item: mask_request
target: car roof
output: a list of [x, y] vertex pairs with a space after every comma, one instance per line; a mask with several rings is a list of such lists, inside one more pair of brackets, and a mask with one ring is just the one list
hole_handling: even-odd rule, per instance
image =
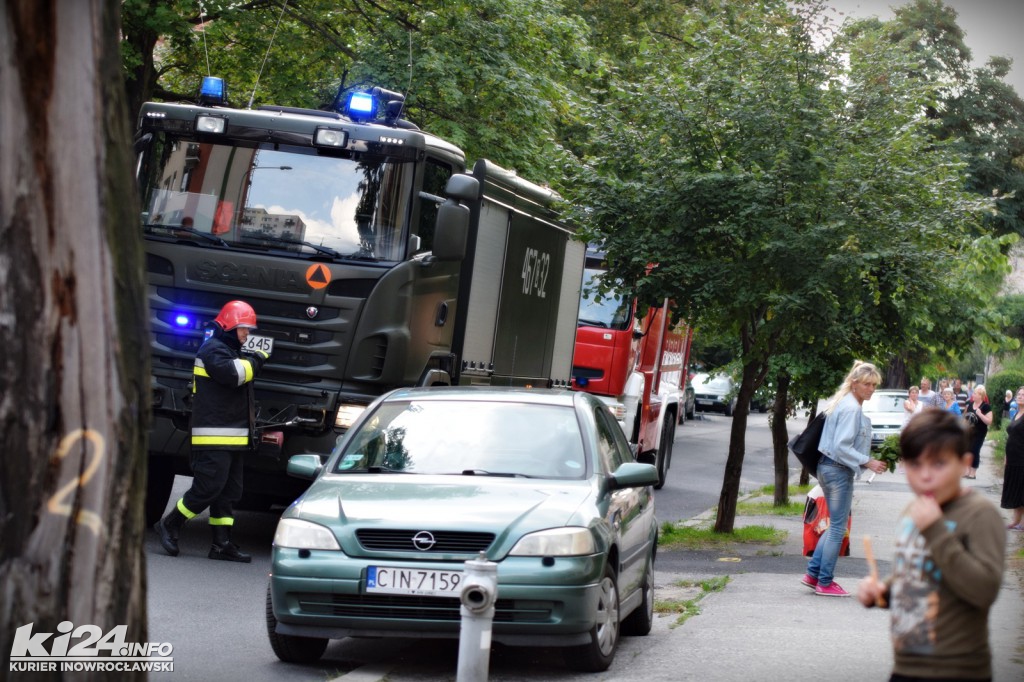
[[576, 399], [583, 399], [590, 394], [563, 389], [542, 389], [518, 387], [467, 386], [436, 386], [432, 387], [399, 388], [384, 397], [384, 402], [411, 400], [424, 400], [437, 401], [452, 400], [482, 402], [497, 401], [547, 405], [574, 406]]

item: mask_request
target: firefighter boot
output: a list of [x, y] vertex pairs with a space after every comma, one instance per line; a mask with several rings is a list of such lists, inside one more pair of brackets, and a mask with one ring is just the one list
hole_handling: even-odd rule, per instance
[[156, 523], [153, 527], [159, 536], [160, 544], [168, 555], [175, 556], [179, 555], [178, 537], [180, 529], [188, 519], [175, 507], [163, 518]]
[[251, 562], [251, 555], [240, 551], [238, 547], [230, 539], [230, 526], [211, 525], [211, 529], [213, 538], [213, 543], [209, 552], [208, 557], [212, 559], [247, 563]]

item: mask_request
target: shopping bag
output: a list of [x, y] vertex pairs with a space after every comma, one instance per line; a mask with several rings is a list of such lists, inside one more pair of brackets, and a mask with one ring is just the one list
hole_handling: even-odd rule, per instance
[[[816, 485], [807, 495], [804, 514], [803, 551], [805, 556], [812, 556], [821, 536], [828, 530], [830, 523], [827, 503], [820, 485]], [[840, 550], [840, 556], [850, 556], [850, 535], [852, 527], [852, 511], [851, 511]]]

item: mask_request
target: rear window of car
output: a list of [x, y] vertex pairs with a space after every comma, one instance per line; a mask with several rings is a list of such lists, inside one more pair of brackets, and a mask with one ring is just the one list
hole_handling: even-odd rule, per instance
[[537, 478], [582, 479], [586, 473], [584, 450], [580, 429], [574, 407], [500, 402], [468, 401], [414, 400], [382, 403], [343, 444], [343, 449], [334, 466], [334, 473], [366, 473], [465, 474]]

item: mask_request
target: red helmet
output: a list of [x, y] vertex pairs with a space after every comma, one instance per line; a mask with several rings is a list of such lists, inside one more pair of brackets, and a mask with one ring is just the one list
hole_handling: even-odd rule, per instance
[[225, 331], [229, 331], [239, 327], [252, 328], [256, 328], [257, 324], [257, 318], [254, 310], [248, 303], [238, 300], [234, 300], [225, 304], [214, 321]]

